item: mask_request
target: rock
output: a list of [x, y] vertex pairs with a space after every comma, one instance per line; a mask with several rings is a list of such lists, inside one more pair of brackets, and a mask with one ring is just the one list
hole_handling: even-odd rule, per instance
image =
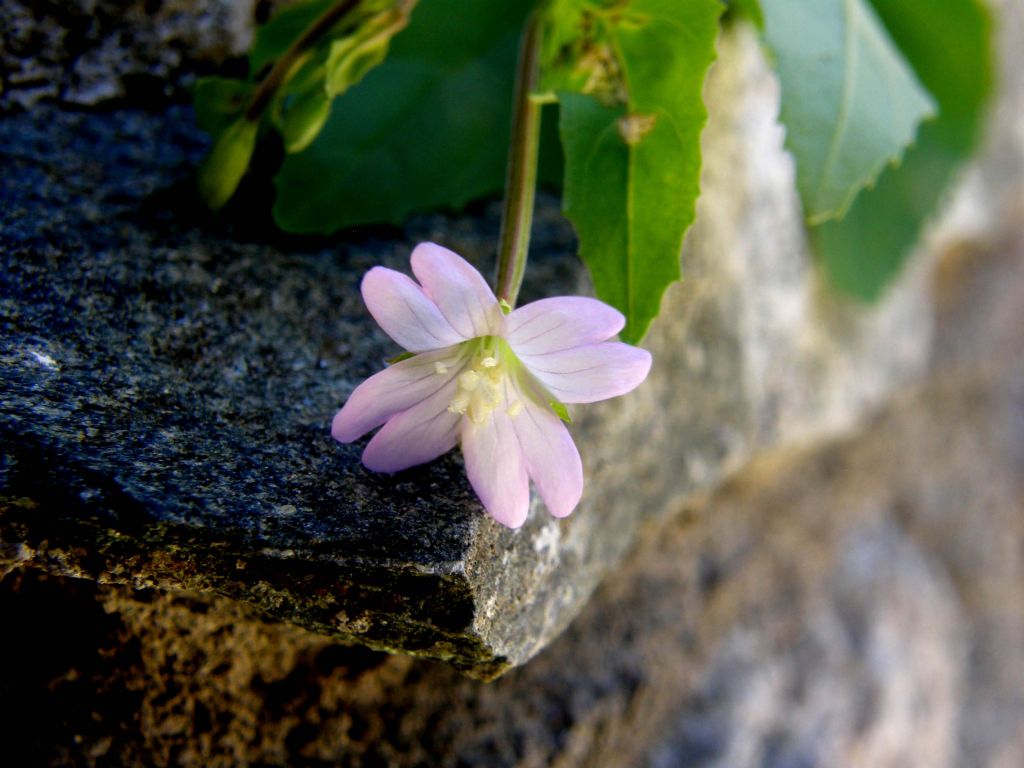
[[[708, 87], [711, 118], [705, 137], [705, 189], [683, 259], [689, 280], [672, 290], [648, 342], [657, 360], [651, 378], [636, 394], [576, 414], [589, 487], [578, 513], [565, 522], [552, 519], [537, 505], [523, 531], [508, 532], [482, 515], [454, 456], [392, 478], [368, 473], [358, 464], [359, 446], [338, 446], [328, 436], [329, 419], [351, 390], [396, 351], [368, 318], [355, 288], [363, 271], [378, 263], [402, 269], [414, 242], [437, 239], [484, 266], [496, 239], [496, 207], [462, 217], [419, 217], [399, 233], [370, 232], [333, 244], [283, 239], [238, 223], [254, 218], [239, 202], [233, 228], [197, 211], [189, 180], [203, 147], [186, 111], [72, 114], [46, 108], [0, 122], [4, 158], [3, 358], [6, 371], [0, 414], [5, 451], [0, 486], [7, 500], [0, 519], [6, 568], [28, 562], [56, 573], [144, 587], [209, 591], [243, 601], [265, 614], [350, 643], [442, 659], [476, 676], [491, 677], [532, 657], [567, 626], [600, 581], [622, 560], [643, 523], [660, 519], [683, 499], [706, 493], [761, 452], [847, 430], [918, 374], [928, 357], [931, 317], [924, 269], [912, 270], [874, 310], [844, 306], [819, 286], [803, 237], [790, 160], [776, 124], [777, 90], [751, 32], [739, 26], [725, 35]], [[540, 205], [528, 296], [586, 289], [567, 226], [548, 199]]]
[[[59, 0], [43, 3], [26, 0], [6, 0], [0, 10], [0, 108], [28, 108], [42, 101], [56, 101], [66, 105], [89, 106], [126, 99], [158, 106], [171, 98], [184, 99], [186, 89], [197, 73], [208, 72], [233, 57], [243, 56], [250, 44], [257, 14], [256, 0], [200, 2], [193, 0], [133, 0], [127, 3], [108, 0]], [[263, 19], [274, 3], [265, 3], [259, 14]]]
[[[5, 633], [0, 663], [0, 696], [20, 703], [9, 719], [8, 755], [18, 764], [219, 765], [471, 766], [620, 768], [871, 765], [931, 768], [1018, 765], [1023, 757], [1024, 688], [1024, 527], [1019, 513], [1024, 484], [1024, 327], [1024, 241], [950, 255], [967, 270], [946, 295], [933, 367], [924, 380], [888, 405], [856, 433], [812, 447], [761, 456], [719, 488], [643, 531], [631, 556], [599, 588], [571, 626], [530, 663], [489, 684], [465, 678], [446, 665], [339, 645], [298, 627], [261, 621], [241, 603], [205, 592], [161, 591], [46, 576], [36, 569], [17, 569], [0, 582], [0, 612], [17, 632]], [[29, 649], [43, 652], [44, 663], [24, 664]], [[985, 322], [966, 322], [985, 306]]]

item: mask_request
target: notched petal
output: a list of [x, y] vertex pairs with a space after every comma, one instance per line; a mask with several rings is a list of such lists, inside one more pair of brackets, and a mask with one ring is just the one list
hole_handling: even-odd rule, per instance
[[640, 348], [617, 342], [607, 342], [581, 346], [563, 351], [539, 355], [520, 355], [520, 359], [530, 372], [555, 398], [564, 403], [585, 403], [594, 402], [622, 395], [632, 390], [645, 380], [650, 370], [652, 359], [650, 353]]
[[446, 409], [455, 391], [455, 381], [449, 381], [442, 389], [409, 409], [389, 419], [382, 429], [367, 444], [362, 457], [365, 466], [374, 471], [392, 473], [431, 461], [449, 451], [457, 444], [459, 433], [458, 427], [459, 417]]
[[475, 268], [460, 256], [452, 251], [434, 243], [422, 243], [414, 249], [411, 258], [413, 272], [422, 285], [425, 293], [435, 303], [451, 326], [466, 338], [503, 334], [504, 316], [497, 300], [487, 282]]
[[581, 459], [571, 436], [565, 426], [553, 412], [527, 398], [522, 412], [511, 421], [524, 456], [529, 476], [533, 481], [541, 498], [551, 514], [557, 517], [566, 517], [577, 507], [583, 492], [583, 472]]
[[582, 345], [605, 341], [621, 331], [625, 322], [624, 316], [614, 308], [595, 299], [584, 297], [557, 297], [537, 301], [523, 306], [512, 312], [507, 319], [507, 340], [518, 355], [545, 354], [565, 350]]
[[335, 416], [332, 423], [332, 436], [341, 443], [353, 442], [369, 431], [383, 424], [391, 417], [416, 405], [445, 387], [460, 372], [465, 361], [460, 347], [446, 349], [422, 354], [397, 363], [367, 379], [354, 390], [343, 407]]
[[382, 267], [374, 267], [364, 277], [360, 288], [368, 310], [383, 330], [395, 341], [405, 349], [414, 352], [433, 350], [454, 345], [466, 338], [455, 330], [435, 304], [411, 278], [399, 272]]
[[524, 457], [510, 419], [503, 411], [496, 411], [486, 424], [474, 424], [468, 419], [463, 419], [461, 440], [467, 475], [471, 484], [488, 513], [498, 522], [510, 528], [519, 528], [526, 520], [529, 510], [529, 480]]

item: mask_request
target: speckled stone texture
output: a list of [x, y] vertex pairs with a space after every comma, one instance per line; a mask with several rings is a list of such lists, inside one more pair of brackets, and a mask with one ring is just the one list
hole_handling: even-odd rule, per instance
[[676, 510], [670, 521], [648, 528], [623, 566], [601, 586], [576, 621], [531, 662], [490, 684], [468, 679], [442, 664], [341, 646], [303, 629], [258, 620], [240, 602], [198, 593], [165, 592], [47, 576], [34, 568], [16, 569], [0, 582], [0, 697], [19, 704], [0, 724], [7, 759], [18, 765], [261, 765], [566, 768], [775, 768], [845, 766], [908, 768], [1011, 768], [1024, 763], [1024, 537], [1024, 371], [1015, 363], [1024, 358], [1024, 243], [1018, 239], [982, 252], [967, 247], [947, 253], [934, 288], [942, 306], [935, 363], [929, 376], [897, 398], [855, 435], [759, 459], [717, 491]]
[[[359, 446], [340, 447], [327, 435], [330, 417], [355, 382], [376, 370], [395, 350], [364, 312], [357, 288], [361, 273], [377, 262], [402, 267], [412, 241], [399, 237], [300, 251], [235, 240], [194, 222], [188, 178], [202, 148], [188, 128], [189, 113], [73, 115], [43, 109], [8, 120], [0, 129], [6, 148], [3, 294], [5, 383], [2, 397], [5, 494], [32, 500], [3, 514], [8, 553], [101, 580], [217, 589], [325, 632], [365, 633], [377, 645], [475, 660], [480, 654], [464, 636], [475, 608], [460, 574], [471, 528], [484, 523], [454, 458], [392, 480], [359, 469]], [[365, 611], [392, 617], [366, 627]], [[488, 235], [494, 219], [482, 216], [478, 229]], [[427, 223], [415, 240], [438, 234]]]
[[28, 108], [40, 102], [55, 102], [74, 107], [89, 107], [117, 100], [161, 106], [169, 99], [185, 100], [187, 89], [196, 76], [243, 55], [249, 46], [256, 20], [267, 18], [271, 8], [282, 3], [242, 0], [5, 0], [0, 10], [0, 111]]

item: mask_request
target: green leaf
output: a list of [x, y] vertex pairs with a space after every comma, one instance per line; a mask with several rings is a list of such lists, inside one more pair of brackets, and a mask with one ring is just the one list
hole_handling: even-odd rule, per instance
[[245, 108], [252, 93], [252, 84], [239, 80], [216, 77], [206, 77], [198, 80], [193, 90], [194, 105], [197, 125], [202, 130], [213, 136], [218, 135], [240, 116]]
[[262, 69], [280, 57], [308, 27], [334, 4], [337, 0], [306, 0], [301, 2], [285, 7], [257, 30], [252, 48], [249, 54], [249, 72], [252, 77], [258, 76]]
[[538, 168], [538, 185], [560, 193], [563, 185], [564, 175], [564, 160], [562, 146], [559, 131], [559, 108], [557, 102], [544, 106], [542, 111]]
[[544, 93], [563, 91], [581, 92], [595, 95], [605, 103], [625, 100], [618, 63], [611, 38], [611, 29], [615, 22], [615, 15], [599, 0], [550, 0], [542, 16], [542, 33], [540, 59], [541, 80], [538, 90]]
[[363, 79], [369, 71], [380, 64], [386, 58], [392, 37], [407, 25], [408, 16], [406, 11], [396, 8], [368, 19], [351, 33], [330, 43], [326, 66], [326, 76], [325, 89], [328, 96], [332, 98], [339, 96]]
[[308, 92], [294, 97], [280, 119], [280, 129], [286, 153], [301, 152], [316, 138], [329, 116], [332, 102], [322, 88], [313, 88]]
[[728, 0], [728, 6], [730, 14], [736, 13], [748, 19], [760, 30], [764, 30], [764, 17], [759, 0]]
[[922, 80], [936, 98], [940, 107], [938, 119], [923, 125], [916, 145], [909, 150], [900, 168], [885, 170], [876, 187], [860, 195], [844, 219], [812, 229], [812, 239], [830, 281], [845, 293], [863, 300], [878, 299], [887, 283], [897, 275], [918, 237], [922, 226], [940, 202], [958, 166], [975, 149], [993, 82], [993, 58], [990, 17], [984, 5], [974, 0], [873, 0], [876, 10]]
[[683, 3], [676, 0], [634, 0], [610, 29], [628, 89], [628, 107], [609, 107], [586, 95], [560, 92], [561, 129], [566, 165], [564, 209], [579, 234], [580, 254], [591, 273], [597, 295], [623, 312], [628, 321], [621, 337], [632, 344], [640, 341], [658, 311], [665, 288], [680, 277], [680, 259], [683, 237], [694, 218], [700, 171], [700, 133], [707, 118], [701, 92], [706, 71], [713, 60], [720, 4], [711, 0]]
[[786, 127], [787, 144], [797, 161], [797, 181], [808, 223], [815, 224], [844, 215], [860, 190], [873, 182], [886, 166], [897, 161], [913, 139], [919, 122], [934, 113], [934, 103], [890, 39], [866, 0], [762, 0], [766, 39], [775, 57], [782, 90], [781, 118]]
[[483, 194], [500, 190], [503, 185], [517, 42], [531, 3], [484, 0], [423, 0], [412, 15], [410, 26], [395, 37], [387, 60], [337, 101], [319, 137], [304, 151], [287, 157], [275, 180], [278, 194], [273, 213], [280, 227], [291, 232], [327, 233], [358, 224], [399, 221], [411, 211], [441, 206], [458, 207]]
[[550, 0], [543, 12], [542, 23], [543, 27], [541, 59], [542, 69], [549, 69], [558, 65], [566, 51], [583, 43], [592, 35], [592, 29], [588, 26], [583, 26], [583, 17], [600, 9], [601, 3], [594, 0]]

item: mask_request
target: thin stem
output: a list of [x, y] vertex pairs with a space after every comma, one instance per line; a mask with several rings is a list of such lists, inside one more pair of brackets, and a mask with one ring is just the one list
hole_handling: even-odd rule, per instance
[[536, 90], [539, 76], [540, 32], [540, 14], [534, 11], [527, 22], [520, 47], [514, 98], [512, 131], [508, 163], [497, 268], [496, 287], [497, 297], [513, 307], [521, 285], [528, 253], [534, 206], [538, 161], [540, 121], [542, 105], [531, 96]]
[[270, 71], [260, 83], [246, 110], [245, 117], [251, 121], [259, 120], [274, 95], [287, 79], [295, 63], [307, 50], [318, 42], [321, 38], [366, 0], [341, 0], [321, 15], [297, 38], [274, 64]]

